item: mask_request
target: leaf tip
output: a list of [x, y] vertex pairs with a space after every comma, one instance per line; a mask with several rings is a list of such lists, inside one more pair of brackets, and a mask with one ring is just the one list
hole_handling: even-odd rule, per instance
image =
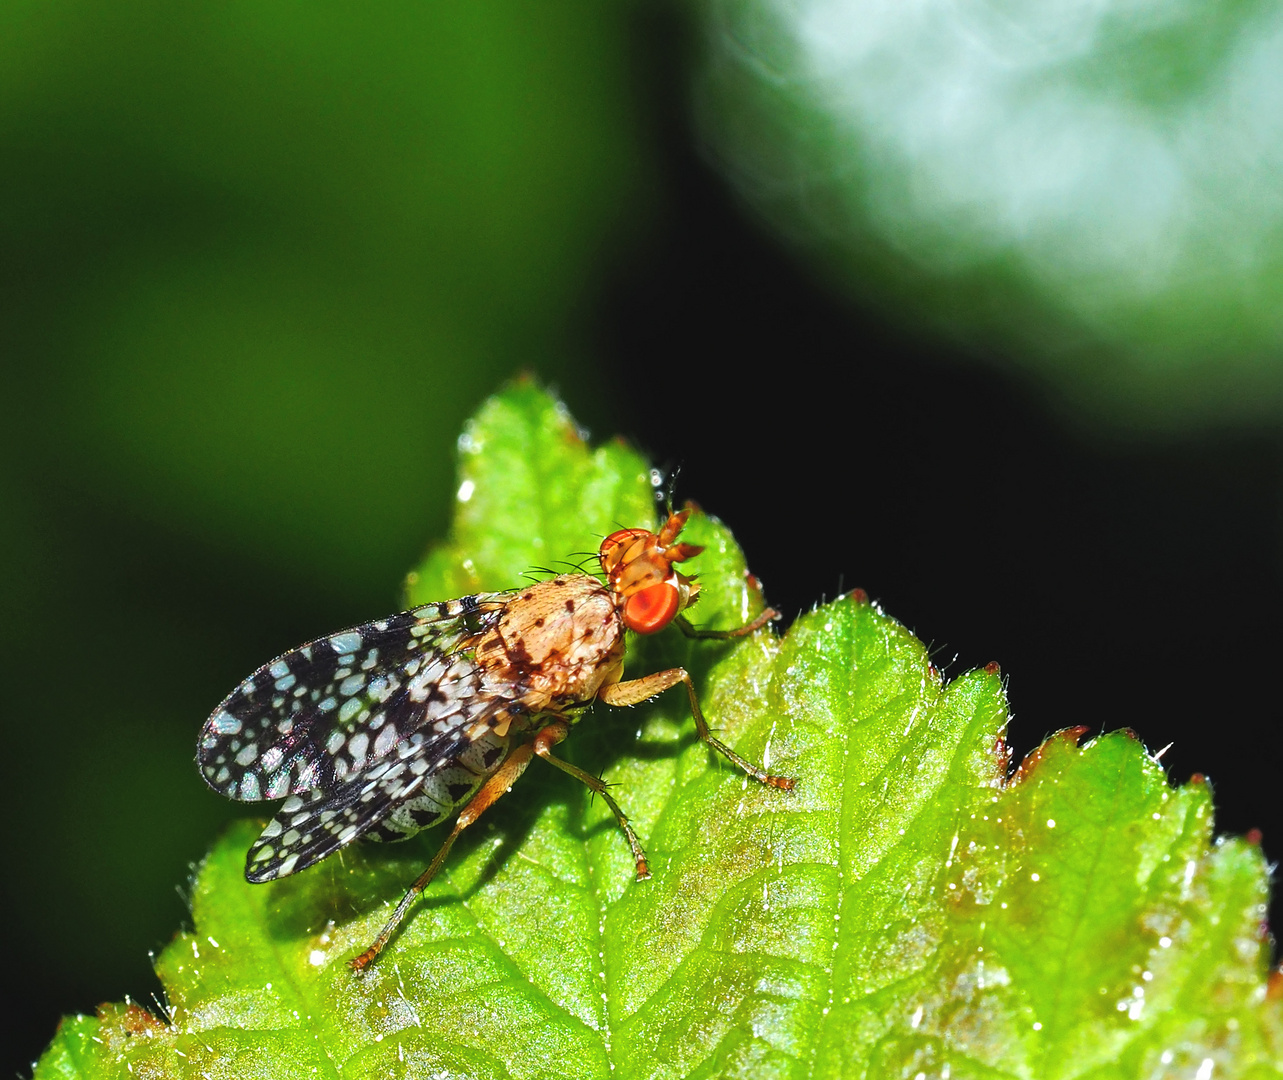
[[95, 1014], [105, 1030], [115, 1029], [117, 1033], [125, 1038], [154, 1035], [166, 1030], [168, 1026], [148, 1010], [127, 997], [124, 1004], [111, 1002], [99, 1004]]
[[996, 661], [991, 661], [984, 666], [983, 671], [987, 674], [993, 676], [1001, 675], [1001, 665]]
[[1061, 730], [1049, 736], [1023, 759], [1010, 780], [1008, 786], [1016, 786], [1027, 780], [1039, 766], [1051, 750], [1059, 746], [1069, 749], [1076, 749], [1089, 728], [1085, 725], [1076, 725]]

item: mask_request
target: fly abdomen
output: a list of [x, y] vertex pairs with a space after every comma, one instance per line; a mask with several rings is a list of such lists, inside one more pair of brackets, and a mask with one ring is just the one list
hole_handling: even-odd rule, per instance
[[509, 738], [492, 732], [482, 736], [469, 744], [447, 764], [425, 776], [413, 795], [399, 802], [387, 816], [365, 834], [369, 839], [392, 842], [408, 839], [420, 831], [441, 823], [472, 797], [485, 779], [497, 768], [507, 754]]

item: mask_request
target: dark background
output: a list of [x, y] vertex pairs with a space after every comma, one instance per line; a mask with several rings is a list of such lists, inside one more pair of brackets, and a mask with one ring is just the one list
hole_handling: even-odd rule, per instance
[[[688, 41], [671, 22], [631, 24], [626, 80], [645, 156], [636, 225], [606, 228], [554, 345], [528, 350], [514, 332], [468, 380], [444, 368], [421, 375], [451, 385], [451, 405], [422, 415], [424, 432], [405, 436], [441, 478], [401, 493], [411, 524], [345, 576], [306, 551], [306, 529], [291, 535], [298, 559], [246, 545], [219, 515], [168, 514], [163, 500], [131, 495], [145, 480], [102, 478], [91, 424], [56, 403], [80, 400], [86, 371], [47, 343], [62, 314], [58, 298], [113, 240], [74, 222], [51, 250], [10, 222], [22, 243], [6, 257], [9, 409], [4, 487], [10, 503], [5, 733], [11, 782], [4, 790], [8, 864], [3, 883], [11, 983], [22, 991], [5, 1012], [3, 1074], [24, 1070], [49, 1039], [60, 1015], [130, 994], [147, 1004], [157, 988], [147, 960], [187, 917], [181, 891], [191, 863], [237, 809], [204, 790], [191, 764], [196, 732], [208, 709], [248, 670], [300, 640], [396, 608], [402, 574], [447, 521], [451, 445], [461, 420], [507, 375], [529, 368], [551, 380], [596, 439], [623, 433], [665, 467], [681, 466], [677, 497], [693, 498], [732, 526], [785, 619], [857, 585], [928, 642], [947, 675], [997, 660], [1008, 678], [1017, 755], [1062, 726], [1133, 727], [1151, 750], [1173, 743], [1163, 760], [1175, 782], [1201, 771], [1214, 783], [1220, 832], [1263, 830], [1266, 855], [1277, 860], [1283, 829], [1275, 778], [1283, 745], [1277, 696], [1283, 440], [1275, 430], [1213, 430], [1145, 437], [1062, 410], [1040, 387], [946, 343], [913, 336], [889, 313], [842, 299], [747, 214], [701, 155], [688, 118]], [[142, 215], [154, 231], [202, 204], [178, 199]], [[307, 367], [273, 375], [272, 387], [307, 389]], [[378, 531], [375, 513], [332, 528]], [[143, 470], [165, 468], [142, 443]]]

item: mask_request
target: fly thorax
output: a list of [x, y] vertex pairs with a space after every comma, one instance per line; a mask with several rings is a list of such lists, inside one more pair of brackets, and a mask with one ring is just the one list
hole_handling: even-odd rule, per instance
[[499, 622], [478, 641], [474, 655], [487, 683], [521, 688], [523, 703], [533, 711], [558, 710], [567, 703], [589, 701], [623, 659], [624, 630], [614, 593], [589, 575], [565, 575], [532, 585], [512, 599]]

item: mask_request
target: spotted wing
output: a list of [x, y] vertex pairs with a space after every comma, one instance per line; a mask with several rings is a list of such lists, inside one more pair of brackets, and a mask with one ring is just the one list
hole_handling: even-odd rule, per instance
[[[268, 881], [305, 869], [353, 841], [384, 820], [407, 800], [424, 797], [424, 788], [430, 788], [435, 772], [456, 760], [468, 738], [465, 729], [506, 711], [504, 702], [494, 702], [468, 717], [467, 723], [454, 725], [445, 733], [416, 733], [400, 746], [395, 754], [329, 791], [319, 788], [287, 799], [247, 854], [246, 877], [252, 884]], [[487, 739], [486, 766], [491, 767], [502, 754], [501, 746]]]
[[475, 721], [494, 714], [502, 699], [484, 687], [477, 668], [463, 646], [467, 639], [493, 625], [515, 593], [494, 593], [428, 605], [320, 638], [281, 656], [252, 674], [215, 709], [200, 732], [197, 759], [202, 776], [215, 791], [235, 799], [252, 801], [320, 791], [322, 798], [337, 796], [349, 781], [368, 780], [368, 771], [413, 742], [419, 754], [428, 741], [442, 740], [442, 749], [455, 744]]

